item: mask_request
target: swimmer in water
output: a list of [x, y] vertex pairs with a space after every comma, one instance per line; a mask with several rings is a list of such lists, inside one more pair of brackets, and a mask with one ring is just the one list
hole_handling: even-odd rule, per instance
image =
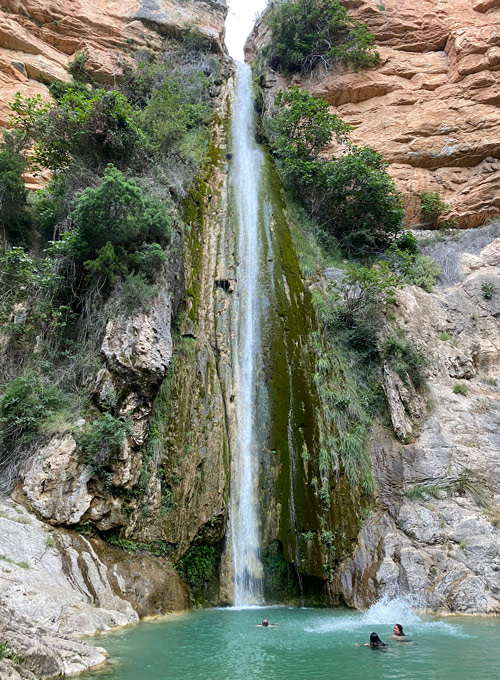
[[381, 648], [386, 647], [386, 644], [381, 640], [376, 632], [372, 632], [370, 635], [370, 639], [369, 643], [365, 643], [364, 646], [368, 646], [374, 648]]
[[276, 627], [280, 624], [269, 623], [268, 619], [264, 618], [261, 624], [257, 624], [256, 628], [257, 627]]
[[393, 628], [393, 635], [388, 639], [393, 639], [398, 641], [400, 642], [409, 641], [406, 634], [403, 630], [403, 626], [400, 624], [395, 624]]

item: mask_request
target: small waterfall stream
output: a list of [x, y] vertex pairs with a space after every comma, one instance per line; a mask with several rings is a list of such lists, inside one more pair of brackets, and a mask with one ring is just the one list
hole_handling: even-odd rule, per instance
[[261, 339], [261, 331], [259, 307], [259, 272], [261, 252], [259, 241], [259, 191], [263, 161], [262, 153], [255, 141], [251, 69], [249, 65], [239, 64], [237, 84], [232, 123], [234, 157], [232, 164], [232, 181], [235, 199], [235, 215], [239, 236], [239, 252], [237, 278], [237, 321], [236, 354], [233, 367], [236, 390], [236, 431], [230, 503], [230, 530], [233, 556], [234, 578], [234, 606], [257, 604], [263, 602], [257, 491], [258, 469], [258, 447], [255, 436], [256, 390], [256, 375]]

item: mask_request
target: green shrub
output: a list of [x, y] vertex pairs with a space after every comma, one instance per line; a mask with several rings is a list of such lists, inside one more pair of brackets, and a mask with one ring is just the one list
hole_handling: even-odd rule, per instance
[[[451, 210], [451, 208], [447, 203], [443, 201], [439, 191], [431, 192], [423, 191], [420, 193], [421, 207], [421, 214], [425, 221], [431, 223], [432, 225], [436, 225], [438, 218], [445, 213]], [[454, 217], [442, 225], [448, 228], [454, 228], [458, 226], [458, 223]]]
[[420, 499], [426, 494], [430, 495], [435, 498], [439, 498], [443, 490], [439, 487], [434, 485], [426, 485], [416, 484], [409, 488], [404, 492], [404, 495], [409, 498], [416, 499]]
[[110, 477], [109, 466], [112, 460], [120, 451], [126, 436], [132, 431], [132, 421], [128, 418], [116, 417], [106, 412], [91, 423], [86, 425], [80, 432], [76, 433], [77, 451], [82, 462], [92, 467], [96, 473], [106, 484], [110, 484]]
[[432, 257], [415, 253], [400, 249], [396, 243], [393, 243], [390, 248], [386, 251], [385, 256], [390, 265], [391, 269], [401, 275], [403, 282], [419, 286], [428, 292], [431, 292], [437, 278], [442, 272], [441, 267], [436, 263]]
[[274, 5], [265, 20], [271, 29], [272, 36], [270, 44], [267, 49], [267, 59], [273, 68], [290, 72], [298, 71], [309, 74], [316, 66], [322, 66], [328, 70], [337, 61], [353, 66], [355, 70], [367, 68], [378, 63], [380, 58], [374, 47], [374, 37], [365, 24], [350, 18], [346, 10], [338, 0], [286, 0]]
[[170, 239], [172, 232], [172, 221], [163, 203], [146, 196], [135, 180], [128, 180], [114, 165], [108, 165], [101, 183], [96, 188], [90, 187], [77, 196], [73, 216], [78, 229], [80, 240], [78, 245], [84, 257], [90, 257], [109, 242], [114, 248], [123, 248], [128, 251], [133, 251], [146, 240], [166, 242]]
[[[402, 286], [402, 279], [392, 271], [386, 261], [380, 260], [371, 267], [350, 263], [338, 283], [333, 283], [334, 298], [341, 307], [346, 310], [351, 317], [367, 314], [371, 311], [379, 310], [395, 301], [395, 291]], [[338, 317], [338, 310], [332, 307], [332, 312]]]
[[143, 273], [130, 273], [123, 279], [116, 292], [116, 297], [118, 298], [120, 310], [127, 314], [130, 314], [139, 311], [144, 312], [148, 311], [154, 298], [158, 293], [159, 287], [150, 283]]
[[0, 404], [0, 443], [3, 448], [15, 445], [29, 446], [43, 430], [43, 425], [59, 411], [63, 408], [67, 400], [63, 392], [57, 387], [45, 381], [33, 372], [27, 372], [13, 380], [5, 391]]
[[458, 383], [460, 384], [456, 384], [453, 388], [453, 392], [454, 394], [467, 395], [468, 391], [468, 386], [462, 383]]
[[215, 571], [216, 565], [218, 558], [218, 551], [215, 546], [199, 545], [193, 545], [186, 555], [179, 561], [177, 567], [182, 574], [189, 585], [196, 589], [200, 589], [209, 582]]
[[492, 504], [487, 492], [475, 472], [468, 468], [465, 468], [454, 481], [453, 479], [448, 486], [448, 490], [453, 494], [456, 494], [462, 496], [469, 494], [480, 507], [491, 508]]
[[298, 86], [294, 86], [288, 90], [278, 92], [274, 101], [274, 105], [279, 112], [268, 122], [268, 129], [272, 138], [273, 149], [280, 159], [286, 163], [285, 167], [288, 175], [295, 180], [302, 171], [302, 167], [293, 168], [294, 161], [308, 161], [317, 158], [319, 154], [330, 141], [334, 134], [338, 142], [345, 142], [351, 127], [334, 114], [329, 113], [329, 107], [326, 101], [314, 96]]
[[68, 66], [68, 72], [76, 83], [92, 83], [93, 80], [86, 70], [87, 62], [88, 64], [89, 55], [86, 50], [78, 54], [77, 53]]
[[23, 99], [18, 92], [11, 106], [13, 113], [12, 122], [35, 141], [32, 159], [34, 168], [46, 167], [54, 171], [63, 169], [72, 163], [79, 162], [92, 167], [98, 167], [111, 162], [129, 166], [146, 145], [146, 140], [135, 119], [133, 108], [122, 94], [115, 91], [87, 90], [78, 86], [67, 88], [54, 106], [43, 102], [39, 96]]
[[[369, 148], [360, 148], [347, 144], [348, 127], [337, 117], [329, 113], [327, 104], [297, 87], [285, 92], [281, 92], [276, 95], [273, 117], [266, 125], [274, 152], [280, 163], [282, 174], [292, 190], [303, 201], [311, 215], [317, 219], [321, 226], [335, 237], [343, 250], [351, 255], [362, 255], [383, 250], [401, 235], [401, 226], [404, 215], [401, 196], [396, 190], [394, 182], [386, 171], [385, 164], [380, 154]], [[333, 134], [343, 143], [343, 154], [334, 160], [325, 160], [320, 154]]]
[[66, 178], [61, 175], [52, 178], [44, 188], [36, 192], [32, 199], [32, 210], [33, 218], [38, 230], [47, 241], [54, 241], [57, 236], [57, 226], [65, 215], [65, 213], [69, 213], [69, 207], [66, 200]]
[[167, 256], [163, 248], [157, 243], [143, 243], [139, 249], [128, 256], [128, 265], [130, 269], [145, 277], [150, 284], [154, 282], [158, 273], [163, 265], [167, 260]]
[[494, 285], [490, 282], [483, 281], [481, 284], [481, 291], [484, 299], [489, 300], [491, 300], [493, 295], [494, 289]]
[[388, 337], [382, 345], [383, 354], [390, 367], [397, 373], [403, 382], [407, 384], [410, 379], [416, 389], [425, 386], [425, 369], [429, 366], [429, 362], [423, 348], [418, 346], [413, 342], [403, 337]]
[[0, 149], [0, 231], [5, 240], [14, 245], [28, 245], [30, 238], [31, 222], [27, 207], [27, 190], [22, 176], [26, 169], [26, 162], [22, 155], [8, 142], [9, 138], [4, 136], [4, 141]]

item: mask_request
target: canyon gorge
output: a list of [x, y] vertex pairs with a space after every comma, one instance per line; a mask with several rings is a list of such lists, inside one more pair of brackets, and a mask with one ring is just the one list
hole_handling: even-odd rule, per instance
[[[272, 69], [261, 56], [272, 35], [264, 11], [244, 47], [249, 66], [237, 66], [224, 47], [225, 0], [115, 0], [108, 2], [5, 0], [0, 15], [0, 126], [10, 128], [15, 93], [51, 103], [50, 84], [74, 85], [75, 64], [81, 65], [89, 86], [107, 92], [130, 83], [130, 69], [169, 54], [166, 47], [195, 37], [205, 50], [181, 65], [201, 72], [211, 115], [203, 123], [208, 134], [188, 188], [167, 167], [163, 202], [178, 201], [152, 298], [140, 308], [114, 307], [112, 294], [96, 313], [97, 297], [77, 308], [76, 316], [96, 318], [94, 357], [74, 379], [89, 400], [50, 427], [4, 488], [0, 504], [0, 644], [0, 677], [10, 680], [59, 678], [106, 664], [106, 650], [79, 639], [160, 615], [203, 606], [259, 603], [368, 608], [379, 599], [411, 594], [426, 612], [500, 614], [500, 189], [500, 1], [424, 0], [416, 6], [405, 0], [348, 0], [341, 4], [373, 32], [381, 61], [365, 71], [340, 64], [301, 75]], [[351, 143], [379, 151], [403, 199], [405, 228], [412, 230], [422, 254], [438, 263], [434, 285], [403, 284], [394, 289], [375, 334], [377, 362], [370, 394], [361, 391], [356, 357], [328, 340], [318, 299], [341, 285], [348, 258], [320, 256], [316, 235], [285, 189], [265, 130], [278, 91], [297, 85], [321, 99], [351, 127]], [[33, 357], [39, 362], [45, 352], [36, 333], [21, 352], [10, 329], [0, 334], [2, 396]], [[89, 427], [112, 416], [124, 437], [102, 467], [80, 453]], [[388, 347], [418, 348], [422, 380], [391, 358]], [[431, 224], [421, 211], [422, 192], [437, 192], [447, 206]], [[47, 186], [53, 169], [31, 166], [23, 176], [32, 193]], [[30, 299], [15, 304], [5, 322], [9, 329], [29, 324]], [[349, 468], [348, 443], [357, 437], [366, 456], [363, 468]], [[48, 238], [49, 243], [79, 220], [68, 208]], [[80, 174], [74, 200], [99, 184], [95, 176], [85, 185]], [[143, 82], [137, 78], [126, 92], [130, 101], [140, 100]], [[320, 158], [336, 159], [340, 145], [331, 138]], [[146, 191], [157, 179], [149, 169], [137, 185]], [[239, 469], [240, 450], [255, 456]], [[191, 150], [187, 143], [171, 156], [187, 157]]]

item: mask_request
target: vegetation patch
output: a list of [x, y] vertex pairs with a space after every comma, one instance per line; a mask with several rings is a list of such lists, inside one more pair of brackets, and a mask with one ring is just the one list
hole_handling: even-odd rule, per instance
[[[387, 172], [381, 156], [372, 149], [356, 147], [349, 142], [349, 126], [328, 111], [328, 103], [295, 86], [288, 90], [279, 92], [276, 97], [272, 116], [265, 121], [265, 127], [285, 181], [290, 189], [305, 205], [310, 215], [318, 221], [322, 228], [336, 238], [341, 249], [349, 255], [359, 255], [382, 251], [401, 235], [401, 226], [404, 213], [401, 197]], [[330, 141], [334, 134], [339, 144], [340, 155], [334, 160], [326, 160], [321, 153]]]
[[374, 37], [365, 24], [349, 17], [347, 11], [338, 0], [286, 0], [273, 5], [265, 20], [271, 31], [271, 41], [263, 53], [271, 67], [288, 73], [297, 72], [307, 74], [319, 66], [329, 71], [336, 62], [351, 66], [356, 70], [369, 68], [379, 63], [380, 57], [374, 46]]
[[[430, 191], [423, 191], [420, 193], [421, 209], [420, 208], [421, 214], [425, 221], [431, 224], [431, 226], [437, 226], [440, 217], [451, 210], [451, 206], [444, 202], [439, 191], [432, 192]], [[454, 228], [458, 227], [458, 222], [454, 217], [446, 221], [442, 226], [449, 228]]]
[[105, 413], [86, 426], [79, 432], [75, 434], [78, 453], [82, 462], [92, 467], [98, 476], [102, 479], [106, 486], [110, 486], [112, 482], [112, 474], [110, 466], [114, 457], [119, 453], [127, 435], [131, 433], [132, 425], [131, 420], [120, 416], [116, 417], [109, 413]]
[[281, 545], [278, 541], [274, 541], [264, 549], [261, 557], [264, 573], [264, 597], [267, 602], [278, 602], [280, 603], [292, 601], [300, 596], [300, 592], [296, 573], [293, 565], [286, 561], [283, 555], [283, 550]]
[[220, 552], [217, 546], [212, 546], [195, 544], [190, 549], [186, 555], [177, 563], [177, 568], [188, 584], [196, 590], [199, 590], [209, 583], [215, 573], [216, 567], [220, 557]]
[[402, 334], [398, 337], [389, 337], [383, 342], [382, 347], [384, 357], [389, 365], [399, 376], [403, 382], [408, 385], [411, 382], [417, 389], [425, 386], [426, 381], [425, 376], [425, 372], [429, 365], [429, 362], [423, 348], [407, 338]]

